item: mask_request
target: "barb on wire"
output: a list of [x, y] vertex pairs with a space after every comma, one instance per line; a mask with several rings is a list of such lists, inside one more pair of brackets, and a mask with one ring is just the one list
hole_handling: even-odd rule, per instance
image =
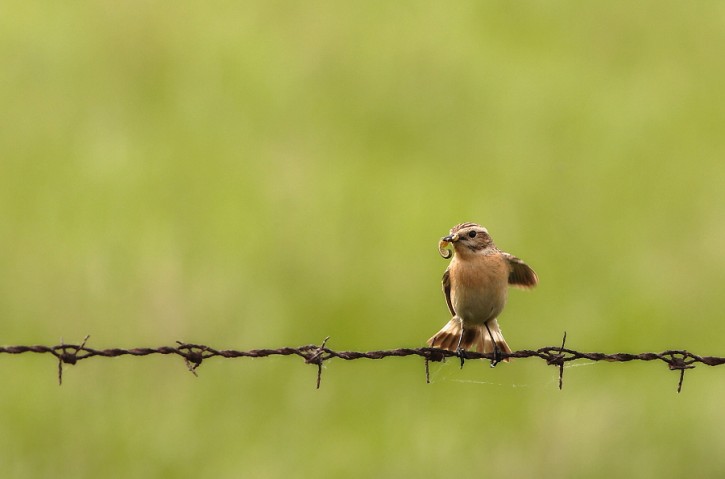
[[417, 356], [425, 360], [425, 381], [430, 384], [429, 361], [440, 362], [448, 358], [498, 360], [509, 358], [538, 358], [555, 367], [559, 369], [559, 389], [563, 388], [563, 372], [565, 363], [580, 360], [618, 362], [645, 361], [661, 361], [667, 364], [670, 370], [679, 371], [678, 394], [682, 389], [685, 370], [695, 368], [696, 363], [712, 366], [725, 365], [725, 357], [700, 356], [684, 350], [669, 350], [659, 353], [650, 352], [634, 354], [622, 353], [580, 352], [566, 347], [566, 332], [560, 345], [545, 347], [534, 350], [522, 350], [509, 353], [481, 353], [469, 351], [457, 352], [428, 347], [414, 348], [403, 348], [368, 351], [337, 351], [327, 347], [328, 337], [319, 345], [246, 350], [215, 349], [209, 346], [177, 341], [177, 346], [163, 346], [155, 348], [124, 348], [96, 349], [86, 346], [89, 335], [78, 345], [65, 344], [61, 338], [61, 345], [51, 346], [38, 345], [32, 346], [0, 346], [0, 354], [14, 355], [27, 353], [50, 354], [58, 360], [58, 381], [62, 384], [63, 364], [75, 365], [82, 360], [95, 357], [106, 357], [164, 355], [175, 355], [182, 358], [188, 370], [195, 375], [204, 360], [215, 357], [228, 358], [258, 358], [274, 356], [298, 356], [308, 364], [317, 365], [316, 387], [320, 388], [323, 364], [334, 358], [345, 360], [370, 359], [376, 360], [391, 357]]

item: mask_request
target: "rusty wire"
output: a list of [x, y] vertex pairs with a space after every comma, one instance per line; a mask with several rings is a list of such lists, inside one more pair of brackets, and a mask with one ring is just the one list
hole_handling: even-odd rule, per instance
[[392, 357], [418, 356], [425, 360], [425, 372], [426, 382], [430, 382], [428, 362], [439, 362], [451, 357], [460, 358], [462, 367], [464, 359], [484, 359], [495, 361], [507, 358], [540, 358], [550, 365], [557, 367], [559, 371], [559, 389], [563, 388], [563, 372], [565, 363], [579, 360], [618, 362], [643, 361], [661, 361], [667, 364], [670, 370], [679, 371], [678, 394], [682, 389], [685, 370], [694, 368], [696, 363], [712, 366], [725, 364], [725, 357], [700, 356], [684, 350], [669, 350], [659, 353], [620, 353], [580, 352], [565, 347], [566, 332], [561, 345], [545, 347], [534, 350], [522, 350], [509, 353], [482, 353], [466, 351], [460, 353], [431, 347], [413, 348], [403, 348], [368, 351], [337, 351], [326, 347], [328, 337], [319, 345], [246, 350], [216, 349], [208, 346], [177, 341], [177, 345], [156, 347], [95, 349], [86, 346], [88, 336], [79, 344], [61, 344], [53, 346], [36, 345], [32, 346], [0, 346], [0, 354], [14, 354], [33, 353], [53, 355], [58, 361], [58, 381], [62, 384], [63, 364], [75, 365], [78, 361], [94, 357], [105, 357], [165, 355], [176, 355], [183, 359], [187, 367], [194, 375], [204, 360], [216, 357], [227, 358], [285, 356], [297, 356], [303, 358], [307, 364], [317, 365], [317, 388], [320, 387], [323, 363], [334, 358], [346, 360], [369, 359], [381, 359]]

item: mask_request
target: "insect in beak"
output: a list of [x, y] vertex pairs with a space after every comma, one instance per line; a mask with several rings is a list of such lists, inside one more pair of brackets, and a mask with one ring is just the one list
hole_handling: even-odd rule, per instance
[[439, 254], [445, 259], [449, 259], [452, 255], [452, 251], [446, 248], [450, 244], [459, 240], [459, 236], [456, 232], [456, 234], [447, 236], [442, 238], [439, 242]]

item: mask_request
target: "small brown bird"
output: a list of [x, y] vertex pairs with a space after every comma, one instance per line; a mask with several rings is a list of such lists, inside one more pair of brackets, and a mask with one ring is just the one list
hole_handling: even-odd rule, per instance
[[520, 259], [498, 249], [486, 229], [475, 223], [462, 223], [452, 228], [449, 235], [442, 238], [439, 244], [439, 252], [446, 259], [451, 258], [451, 251], [443, 248], [452, 243], [455, 254], [443, 276], [442, 285], [448, 307], [453, 317], [437, 334], [428, 340], [429, 346], [459, 352], [472, 348], [481, 353], [494, 352], [493, 367], [499, 362], [498, 355], [500, 351], [510, 354], [511, 350], [504, 339], [496, 319], [504, 308], [507, 298], [508, 285], [528, 289], [533, 288], [539, 282], [536, 273]]

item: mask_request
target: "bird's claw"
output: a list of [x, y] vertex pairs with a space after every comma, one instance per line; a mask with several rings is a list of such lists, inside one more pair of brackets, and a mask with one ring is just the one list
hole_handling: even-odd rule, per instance
[[493, 368], [502, 361], [502, 359], [500, 351], [497, 346], [495, 342], [494, 341], [493, 357], [490, 364], [490, 367]]
[[460, 368], [462, 369], [465, 361], [464, 350], [459, 347], [456, 350], [456, 356], [458, 356], [460, 360]]

